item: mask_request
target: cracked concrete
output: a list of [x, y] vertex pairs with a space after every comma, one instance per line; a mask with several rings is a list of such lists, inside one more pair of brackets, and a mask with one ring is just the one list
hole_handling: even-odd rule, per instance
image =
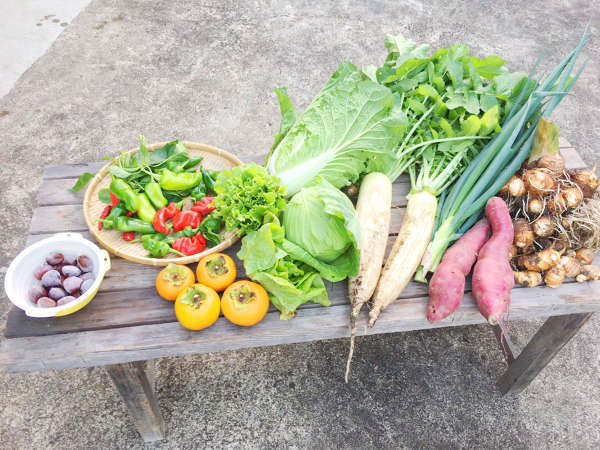
[[[476, 55], [497, 54], [509, 60], [511, 68], [527, 70], [546, 46], [546, 69], [575, 45], [588, 19], [594, 36], [583, 53], [591, 60], [574, 90], [554, 114], [562, 133], [591, 164], [598, 159], [597, 143], [600, 136], [600, 49], [598, 42], [600, 14], [593, 2], [574, 1], [449, 3], [445, 2], [287, 2], [154, 1], [95, 0], [70, 24], [46, 53], [19, 79], [12, 90], [0, 101], [1, 171], [9, 181], [0, 194], [5, 213], [0, 216], [0, 266], [6, 266], [23, 246], [45, 165], [90, 161], [135, 145], [139, 132], [152, 141], [180, 138], [214, 144], [243, 156], [268, 149], [280, 119], [273, 86], [285, 86], [299, 108], [307, 104], [342, 59], [361, 65], [384, 60], [383, 33], [401, 33], [436, 47], [461, 42], [470, 46]], [[104, 370], [97, 368], [25, 374], [0, 374], [0, 448], [173, 448], [222, 447], [359, 448], [425, 447], [446, 448], [597, 448], [600, 444], [600, 396], [599, 371], [600, 319], [593, 317], [523, 394], [515, 398], [501, 398], [493, 385], [505, 366], [490, 327], [476, 326], [359, 338], [350, 385], [342, 382], [348, 341], [337, 340], [150, 361], [159, 403], [168, 427], [168, 438], [162, 443], [143, 445]], [[523, 345], [539, 322], [512, 323], [516, 341]], [[8, 304], [4, 295], [0, 304], [0, 328], [4, 328]]]

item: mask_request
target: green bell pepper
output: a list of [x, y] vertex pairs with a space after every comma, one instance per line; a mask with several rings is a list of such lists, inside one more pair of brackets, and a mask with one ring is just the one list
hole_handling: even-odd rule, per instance
[[145, 234], [155, 234], [155, 230], [151, 222], [146, 222], [137, 218], [121, 216], [114, 219], [114, 228], [119, 231], [124, 232], [139, 232]]
[[160, 182], [161, 189], [172, 191], [179, 191], [191, 189], [193, 188], [202, 182], [202, 172], [190, 173], [186, 172], [177, 174], [168, 169], [163, 169], [161, 173]]
[[137, 194], [125, 180], [119, 178], [113, 177], [109, 188], [112, 193], [120, 200], [124, 202], [125, 206], [128, 210], [132, 212], [136, 212], [139, 207]]
[[209, 214], [202, 222], [198, 229], [203, 235], [210, 247], [217, 245], [221, 242], [222, 238], [220, 234], [223, 225], [220, 219]]
[[167, 199], [163, 195], [160, 185], [156, 181], [151, 181], [145, 186], [144, 190], [147, 196], [154, 206], [159, 209], [167, 205], [168, 203]]

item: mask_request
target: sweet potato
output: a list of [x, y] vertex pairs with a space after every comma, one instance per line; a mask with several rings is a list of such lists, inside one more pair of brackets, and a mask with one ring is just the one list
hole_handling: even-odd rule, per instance
[[493, 197], [486, 203], [486, 216], [492, 227], [492, 236], [489, 241], [485, 243], [481, 250], [473, 272], [473, 293], [481, 314], [493, 325], [497, 324], [507, 313], [510, 301], [510, 292], [514, 285], [514, 276], [509, 263], [509, 253], [514, 237], [514, 231], [508, 208], [505, 202], [500, 197]]
[[478, 252], [488, 238], [490, 226], [486, 219], [481, 219], [470, 229], [453, 245], [446, 251], [429, 284], [429, 301], [427, 317], [431, 323], [442, 320], [456, 310], [464, 296], [465, 277], [469, 274], [476, 259]]

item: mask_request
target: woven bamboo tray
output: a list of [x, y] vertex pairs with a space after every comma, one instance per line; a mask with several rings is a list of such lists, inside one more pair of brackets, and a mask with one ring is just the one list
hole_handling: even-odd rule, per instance
[[[113, 163], [112, 161], [101, 169], [90, 182], [85, 195], [83, 203], [84, 217], [91, 234], [95, 237], [99, 244], [110, 252], [125, 259], [142, 264], [157, 266], [163, 266], [170, 263], [187, 264], [196, 262], [206, 255], [225, 250], [238, 240], [237, 235], [233, 232], [222, 231], [223, 240], [220, 244], [195, 255], [180, 257], [171, 254], [164, 258], [150, 258], [147, 251], [142, 247], [141, 243], [131, 243], [123, 241], [121, 232], [114, 230], [98, 230], [97, 220], [106, 205], [98, 199], [98, 191], [109, 186], [112, 179], [107, 168]], [[190, 157], [203, 157], [202, 166], [210, 170], [230, 169], [235, 166], [243, 164], [238, 158], [227, 152], [212, 146], [186, 141], [180, 141], [188, 150]], [[159, 150], [168, 142], [161, 142], [147, 146], [149, 151]], [[138, 151], [138, 147], [127, 152], [131, 153]]]

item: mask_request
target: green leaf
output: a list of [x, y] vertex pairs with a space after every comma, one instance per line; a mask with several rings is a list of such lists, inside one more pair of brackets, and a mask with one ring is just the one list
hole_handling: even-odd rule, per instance
[[76, 182], [69, 190], [73, 192], [77, 192], [81, 190], [94, 176], [94, 174], [86, 172], [80, 176], [77, 180]]
[[461, 123], [461, 131], [464, 136], [476, 136], [478, 133], [481, 126], [481, 121], [478, 116], [474, 115], [470, 115], [468, 118]]
[[432, 86], [428, 84], [420, 84], [416, 90], [416, 92], [424, 97], [429, 97], [434, 99], [438, 99], [439, 98], [439, 94], [436, 89]]
[[373, 65], [367, 65], [361, 69], [361, 73], [366, 77], [372, 81], [377, 83], [378, 82], [377, 75], [377, 67]]
[[485, 112], [481, 119], [481, 127], [479, 131], [479, 136], [486, 136], [493, 132], [499, 124], [499, 107], [497, 104]]
[[111, 174], [117, 178], [127, 179], [131, 174], [132, 173], [117, 165], [109, 165], [107, 169]]
[[495, 106], [498, 106], [498, 101], [495, 95], [489, 93], [485, 93], [485, 94], [480, 95], [480, 107], [482, 111], [486, 112], [490, 109]]
[[109, 189], [105, 188], [104, 189], [100, 189], [98, 192], [98, 199], [102, 202], [107, 204], [111, 204], [112, 202]]
[[394, 110], [394, 96], [390, 89], [364, 79], [353, 64], [345, 62], [341, 64], [322, 90], [295, 123], [273, 152], [267, 166], [270, 173], [280, 178], [289, 195], [294, 194], [317, 177], [321, 176], [338, 188], [356, 181], [369, 160], [381, 158], [386, 161], [394, 157], [394, 152], [406, 126], [402, 120], [406, 115], [396, 114]]
[[282, 116], [281, 120], [279, 133], [275, 137], [271, 152], [280, 143], [294, 123], [296, 119], [296, 112], [289, 98], [285, 87], [280, 88], [275, 88], [275, 91], [278, 97], [281, 115]]
[[455, 137], [455, 133], [452, 126], [450, 124], [445, 118], [442, 118], [439, 123], [441, 128], [444, 132], [447, 138], [448, 137]]
[[492, 55], [482, 59], [475, 57], [471, 57], [469, 58], [472, 63], [480, 76], [487, 79], [491, 81], [497, 76], [507, 71], [503, 67], [505, 62], [502, 58]]

